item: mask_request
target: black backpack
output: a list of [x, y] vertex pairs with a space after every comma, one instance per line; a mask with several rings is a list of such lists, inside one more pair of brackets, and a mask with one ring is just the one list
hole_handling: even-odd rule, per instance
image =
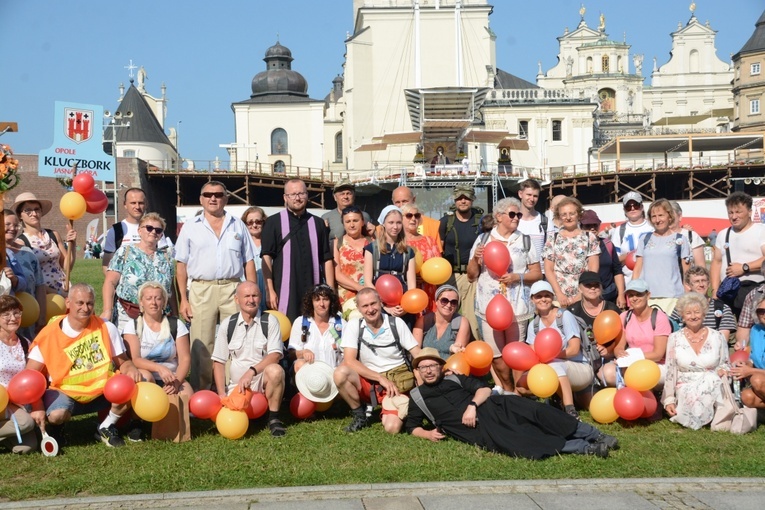
[[390, 329], [394, 339], [392, 343], [380, 346], [376, 346], [369, 343], [363, 339], [363, 329], [364, 320], [363, 318], [359, 319], [358, 347], [357, 352], [357, 360], [359, 360], [362, 345], [366, 346], [374, 354], [376, 354], [376, 350], [389, 347], [396, 346], [401, 353], [408, 370], [413, 372], [413, 369], [410, 357], [410, 353], [404, 349], [400, 342], [400, 338], [395, 321], [396, 317], [390, 315], [389, 320]]
[[[227, 343], [231, 344], [230, 343], [240, 314], [241, 313], [237, 312], [230, 316], [228, 321], [227, 328]], [[264, 311], [261, 315], [260, 323], [262, 332], [265, 337], [268, 338], [268, 331], [270, 319], [270, 314]]]
[[[600, 361], [601, 356], [597, 349], [597, 344], [591, 341], [592, 331], [582, 318], [572, 313], [571, 315], [575, 318], [579, 329], [579, 336], [581, 344], [581, 350], [585, 358], [592, 368], [595, 376], [597, 375], [597, 369], [596, 362]], [[556, 327], [560, 332], [564, 332], [562, 317], [564, 309], [558, 309], [556, 313]], [[538, 334], [540, 327], [540, 318], [537, 314], [534, 318], [531, 323], [534, 335]], [[593, 377], [593, 384], [598, 382], [597, 377]]]
[[[32, 247], [28, 238], [27, 235], [22, 233], [19, 237], [19, 239], [23, 242], [25, 246], [31, 249]], [[53, 230], [49, 229], [45, 229], [45, 231], [56, 245], [58, 245], [58, 240]]]

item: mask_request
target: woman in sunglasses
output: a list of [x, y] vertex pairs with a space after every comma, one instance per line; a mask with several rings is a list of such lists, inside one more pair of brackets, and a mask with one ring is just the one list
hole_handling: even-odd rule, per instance
[[413, 335], [421, 348], [428, 347], [435, 348], [444, 361], [453, 354], [464, 351], [470, 339], [470, 326], [468, 320], [462, 320], [462, 316], [458, 312], [460, 305], [458, 290], [453, 286], [448, 284], [438, 287], [435, 293], [436, 312], [429, 312], [418, 318], [413, 329]]
[[157, 249], [166, 225], [164, 219], [156, 213], [147, 213], [140, 219], [138, 231], [140, 240], [136, 245], [122, 245], [115, 253], [108, 267], [103, 286], [103, 310], [101, 317], [116, 324], [121, 333], [128, 321], [136, 319], [140, 314], [140, 306], [138, 300], [138, 289], [149, 280], [159, 282], [170, 297], [169, 301], [171, 310], [176, 313], [176, 300], [172, 298], [175, 267], [172, 251], [165, 248]]
[[342, 210], [341, 217], [345, 233], [337, 239], [334, 245], [335, 278], [338, 285], [338, 294], [341, 305], [347, 302], [353, 303], [357, 292], [363, 287], [364, 263], [364, 248], [373, 241], [367, 231], [362, 210], [355, 206], [349, 206]]
[[[441, 257], [441, 250], [434, 238], [420, 234], [422, 223], [422, 214], [415, 203], [410, 202], [402, 206], [405, 236], [407, 245], [413, 248], [422, 258], [423, 263], [432, 257]], [[421, 277], [417, 276], [417, 286], [421, 288], [428, 294], [429, 300], [429, 309], [432, 311], [436, 309], [435, 300], [435, 296], [436, 286], [422, 281]]]
[[266, 286], [261, 267], [262, 261], [260, 256], [261, 250], [261, 239], [263, 230], [263, 226], [267, 217], [266, 213], [262, 208], [255, 206], [251, 206], [244, 211], [241, 219], [246, 225], [254, 246], [254, 259], [257, 275], [259, 289], [262, 298], [260, 308], [262, 310], [267, 310], [266, 297]]

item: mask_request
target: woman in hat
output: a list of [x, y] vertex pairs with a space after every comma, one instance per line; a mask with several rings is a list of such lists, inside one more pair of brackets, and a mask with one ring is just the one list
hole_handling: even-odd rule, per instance
[[[407, 245], [413, 248], [421, 255], [423, 263], [432, 257], [441, 257], [441, 249], [433, 238], [419, 233], [422, 222], [422, 215], [416, 203], [410, 202], [401, 207], [403, 215], [405, 236]], [[435, 310], [435, 296], [436, 286], [422, 281], [421, 277], [417, 278], [418, 287], [422, 288], [428, 294], [430, 311]]]
[[266, 286], [261, 267], [262, 260], [260, 256], [261, 250], [261, 241], [264, 223], [267, 218], [265, 211], [261, 207], [251, 206], [245, 210], [241, 217], [247, 228], [254, 246], [254, 260], [257, 272], [258, 284], [262, 298], [260, 307], [261, 311], [267, 309], [266, 296]]
[[24, 222], [24, 231], [18, 238], [23, 244], [32, 249], [39, 262], [48, 293], [65, 294], [64, 288], [66, 273], [64, 268], [66, 248], [65, 242], [70, 244], [73, 255], [69, 260], [69, 272], [73, 268], [75, 261], [76, 245], [76, 231], [71, 228], [63, 239], [58, 232], [43, 228], [42, 219], [52, 208], [52, 201], [39, 199], [32, 192], [24, 192], [19, 195], [13, 205], [17, 215]]
[[364, 248], [373, 241], [367, 231], [362, 210], [352, 205], [342, 210], [341, 215], [345, 234], [338, 238], [334, 244], [335, 278], [338, 285], [338, 295], [342, 306], [347, 302], [353, 303], [356, 293], [363, 287], [364, 263]]
[[601, 222], [596, 212], [592, 210], [584, 210], [580, 222], [582, 230], [590, 231], [598, 237], [600, 251], [598, 276], [602, 284], [603, 299], [616, 304], [621, 309], [626, 308], [626, 303], [624, 295], [625, 287], [625, 282], [622, 265], [619, 258], [616, 248], [608, 237], [602, 237], [598, 236], [600, 228]]
[[325, 363], [334, 369], [342, 360], [342, 352], [339, 348], [342, 332], [346, 323], [342, 318], [339, 298], [332, 288], [324, 284], [320, 284], [315, 287], [303, 297], [302, 306], [302, 315], [293, 322], [288, 347], [291, 358], [295, 359], [294, 367], [296, 373], [306, 364], [313, 364], [316, 360]]
[[446, 284], [439, 287], [435, 292], [436, 312], [429, 312], [418, 318], [412, 332], [415, 339], [421, 347], [429, 347], [437, 349], [440, 356], [445, 360], [452, 354], [464, 351], [470, 339], [470, 324], [458, 312], [460, 305], [459, 295], [458, 291], [454, 286]]

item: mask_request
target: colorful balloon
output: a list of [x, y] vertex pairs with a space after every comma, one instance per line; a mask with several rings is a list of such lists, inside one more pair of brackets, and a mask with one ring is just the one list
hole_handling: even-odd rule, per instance
[[605, 310], [598, 314], [595, 319], [593, 325], [593, 334], [597, 343], [601, 345], [605, 344], [621, 336], [622, 330], [622, 322], [618, 312], [611, 310]]
[[604, 388], [596, 393], [591, 400], [589, 410], [592, 417], [597, 422], [605, 424], [613, 422], [619, 418], [619, 416], [614, 407], [614, 398], [617, 392], [617, 388]]
[[34, 296], [25, 292], [17, 292], [16, 296], [23, 308], [21, 320], [21, 327], [27, 327], [33, 325], [38, 321], [40, 310], [39, 304]]
[[452, 275], [452, 266], [447, 260], [441, 257], [433, 257], [424, 262], [422, 266], [421, 273], [422, 279], [426, 282], [435, 285], [440, 285], [446, 282]]
[[95, 186], [95, 181], [93, 177], [89, 174], [85, 173], [79, 173], [73, 178], [72, 185], [74, 191], [84, 196], [85, 196], [93, 190]]
[[268, 409], [268, 403], [266, 398], [264, 394], [256, 391], [253, 394], [248, 407], [247, 406], [246, 412], [249, 419], [257, 419], [264, 415]]
[[636, 262], [636, 250], [633, 250], [628, 253], [625, 259], [624, 264], [629, 270], [634, 270], [634, 269]]
[[246, 434], [249, 426], [249, 419], [245, 411], [239, 410], [232, 410], [222, 406], [215, 419], [216, 427], [221, 435], [228, 439], [235, 440], [240, 438]]
[[428, 306], [429, 298], [426, 292], [421, 289], [415, 288], [409, 290], [403, 294], [400, 301], [400, 305], [407, 313], [414, 314], [418, 314], [424, 311]]
[[209, 390], [200, 390], [193, 394], [189, 401], [189, 410], [196, 418], [203, 419], [210, 419], [214, 421], [218, 413], [222, 407], [221, 398], [217, 393]]
[[514, 319], [514, 312], [512, 306], [509, 302], [503, 295], [497, 294], [491, 299], [486, 308], [485, 313], [486, 319], [491, 328], [497, 331], [504, 331], [510, 327]]
[[47, 384], [45, 376], [39, 371], [30, 369], [24, 369], [12, 377], [7, 386], [7, 391], [10, 402], [19, 405], [24, 405], [31, 404], [41, 399], [46, 390]]
[[394, 276], [389, 274], [384, 274], [378, 278], [375, 284], [375, 287], [383, 303], [387, 306], [396, 306], [400, 304], [403, 294], [403, 286], [400, 280]]
[[510, 267], [511, 262], [509, 250], [505, 244], [498, 241], [491, 241], [484, 246], [483, 257], [484, 263], [488, 269], [496, 275], [501, 276], [506, 274]]
[[84, 195], [86, 202], [86, 211], [91, 214], [101, 214], [108, 208], [108, 198], [104, 192], [94, 187], [90, 192]]
[[327, 402], [315, 403], [315, 408], [317, 412], [325, 412], [330, 409], [334, 401], [335, 400], [332, 400]]
[[107, 381], [104, 390], [104, 396], [111, 403], [119, 405], [124, 404], [130, 401], [137, 387], [135, 381], [126, 375], [122, 374], [116, 374]]
[[554, 369], [548, 365], [543, 363], [539, 363], [530, 369], [527, 376], [527, 383], [531, 392], [538, 397], [543, 398], [547, 398], [554, 394], [558, 390], [559, 384], [558, 376]]
[[470, 365], [465, 358], [464, 353], [460, 352], [451, 355], [446, 361], [444, 366], [444, 370], [450, 370], [455, 373], [463, 375], [470, 375]]
[[488, 366], [483, 368], [470, 367], [470, 375], [474, 377], [482, 377], [488, 374], [491, 370], [491, 365]]
[[416, 274], [420, 274], [424, 261], [422, 253], [418, 250], [414, 248], [413, 249], [415, 253], [415, 266]]
[[9, 396], [6, 388], [2, 385], [0, 385], [0, 413], [1, 415], [4, 411], [9, 401]]
[[491, 347], [486, 342], [480, 341], [473, 341], [467, 345], [463, 354], [465, 359], [472, 368], [483, 369], [491, 365], [493, 358], [493, 352]]
[[305, 419], [311, 416], [316, 410], [316, 404], [298, 392], [290, 401], [290, 411], [293, 416], [298, 419]]
[[46, 321], [50, 321], [54, 317], [66, 314], [67, 311], [65, 299], [64, 297], [58, 294], [46, 294]]
[[524, 372], [518, 379], [515, 383], [516, 387], [525, 388], [525, 389], [529, 389], [528, 382], [528, 372]]
[[625, 387], [618, 390], [617, 391], [613, 401], [614, 409], [621, 418], [629, 421], [637, 419], [643, 414], [645, 407], [643, 396], [639, 391], [629, 387]]
[[661, 377], [661, 373], [657, 364], [653, 360], [643, 359], [632, 363], [627, 369], [624, 375], [624, 381], [627, 387], [631, 388], [639, 392], [651, 390], [659, 383]]
[[534, 340], [533, 347], [541, 363], [546, 363], [556, 358], [561, 351], [563, 343], [560, 333], [555, 329], [550, 327], [539, 330]]
[[732, 364], [740, 362], [741, 363], [747, 363], [750, 357], [750, 353], [746, 350], [740, 350], [736, 351], [730, 355], [730, 363]]
[[64, 194], [60, 200], [59, 207], [61, 212], [64, 217], [70, 220], [78, 220], [86, 213], [87, 205], [85, 198], [77, 192], [72, 191]]
[[167, 415], [170, 405], [168, 397], [163, 388], [153, 382], [142, 381], [136, 384], [137, 387], [131, 399], [132, 408], [136, 415], [145, 421], [152, 422], [156, 422], [161, 420]]
[[278, 319], [281, 335], [282, 341], [286, 341], [289, 339], [292, 325], [287, 316], [281, 312], [277, 310], [267, 310], [267, 312], [273, 316]]
[[644, 410], [640, 417], [643, 418], [650, 418], [655, 414], [658, 407], [658, 403], [656, 397], [651, 390], [641, 392], [645, 409]]
[[502, 352], [502, 359], [512, 370], [527, 371], [540, 362], [537, 354], [531, 346], [523, 342], [518, 341], [514, 341], [505, 345]]

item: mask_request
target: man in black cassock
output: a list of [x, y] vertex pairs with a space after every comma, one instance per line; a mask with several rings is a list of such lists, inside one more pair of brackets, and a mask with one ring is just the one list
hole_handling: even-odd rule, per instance
[[[615, 437], [607, 435], [590, 425], [579, 421], [557, 408], [515, 395], [491, 395], [491, 390], [480, 379], [458, 375], [444, 376], [443, 369], [444, 361], [434, 348], [423, 348], [412, 363], [419, 372], [424, 383], [410, 392], [409, 409], [405, 427], [410, 434], [433, 441], [438, 441], [448, 436], [463, 442], [479, 446], [487, 450], [513, 456], [540, 459], [560, 453], [574, 453], [607, 457], [609, 450], [618, 448], [618, 442]], [[426, 418], [436, 427], [428, 430], [422, 427], [428, 413], [419, 406], [418, 400], [426, 406], [433, 418]], [[416, 397], [418, 391], [422, 399]]]

